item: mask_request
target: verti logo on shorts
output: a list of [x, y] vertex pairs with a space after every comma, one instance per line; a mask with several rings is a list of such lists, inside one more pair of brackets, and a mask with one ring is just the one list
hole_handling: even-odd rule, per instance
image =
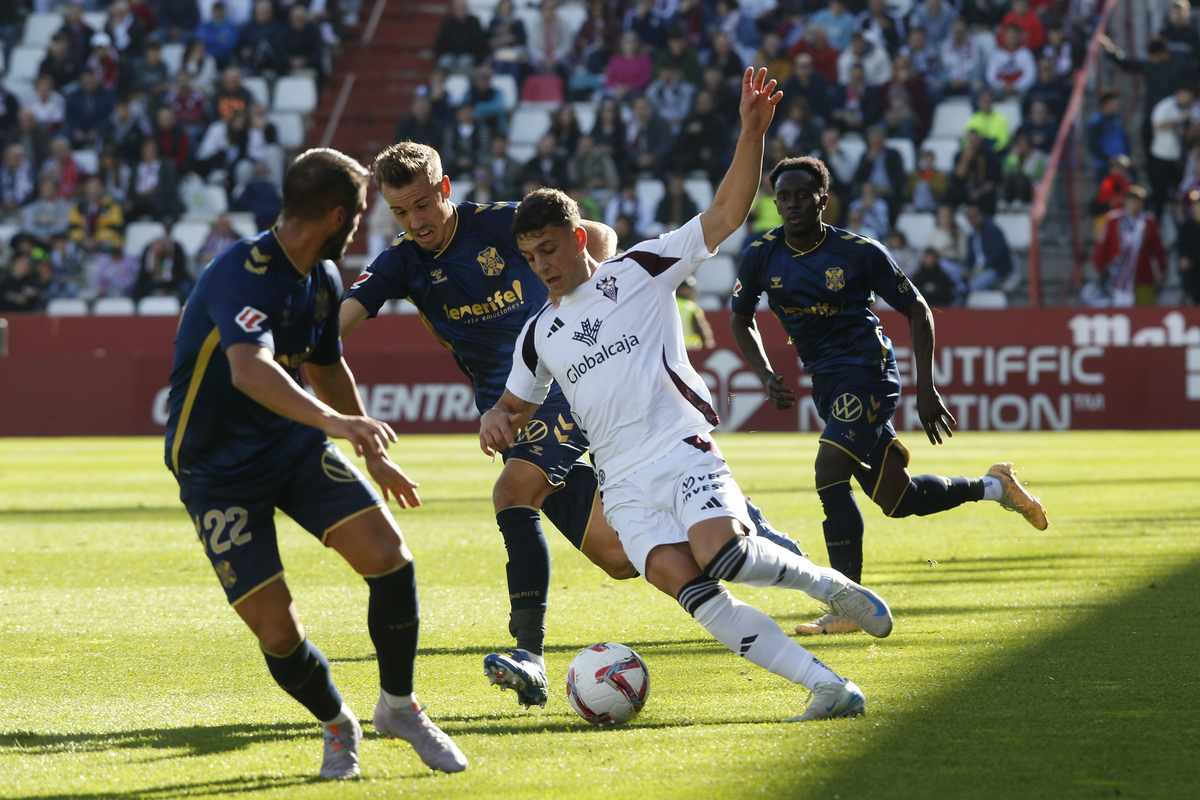
[[857, 419], [861, 416], [863, 409], [860, 401], [854, 394], [846, 393], [837, 398], [833, 403], [831, 409], [832, 416], [839, 421], [847, 422], [851, 422]]
[[486, 275], [493, 277], [499, 275], [505, 265], [505, 263], [498, 253], [495, 247], [489, 247], [479, 253], [477, 259]]
[[531, 420], [522, 432], [515, 440], [516, 444], [527, 444], [537, 442], [545, 438], [548, 434], [548, 426], [543, 420]]
[[343, 458], [339, 450], [327, 450], [322, 455], [321, 464], [324, 474], [333, 481], [340, 483], [351, 483], [359, 480], [360, 476], [355, 467]]
[[617, 290], [616, 278], [613, 276], [609, 276], [602, 279], [596, 284], [596, 288], [601, 291], [604, 296], [615, 303], [617, 302]]
[[249, 333], [254, 332], [259, 332], [262, 330], [261, 325], [267, 318], [266, 314], [249, 306], [245, 306], [238, 314], [235, 318], [235, 322], [245, 331]]
[[709, 473], [704, 475], [689, 476], [682, 482], [683, 500], [685, 502], [703, 493], [711, 493], [719, 491], [724, 485], [721, 474], [715, 473]]
[[837, 291], [845, 287], [843, 271], [840, 267], [835, 267], [826, 270], [826, 284], [828, 289], [832, 291]]
[[573, 333], [573, 340], [582, 342], [590, 346], [596, 346], [598, 334], [603, 320], [598, 320], [594, 323], [590, 320], [585, 318], [581, 322], [581, 330]]

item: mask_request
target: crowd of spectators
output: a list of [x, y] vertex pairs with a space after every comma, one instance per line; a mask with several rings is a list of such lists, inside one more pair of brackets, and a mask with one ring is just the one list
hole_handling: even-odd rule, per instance
[[[686, 214], [680, 175], [718, 183], [731, 158], [738, 125], [738, 93], [745, 65], [765, 66], [785, 93], [767, 142], [767, 162], [798, 154], [820, 156], [831, 169], [834, 184], [825, 220], [886, 241], [902, 211], [936, 212], [941, 244], [920, 243], [911, 265], [943, 271], [954, 292], [937, 294], [952, 303], [962, 302], [968, 291], [998, 287], [1012, 275], [1013, 259], [992, 217], [998, 210], [1023, 210], [1047, 164], [1096, 3], [1052, 0], [887, 2], [883, 0], [783, 0], [591, 0], [581, 24], [550, 0], [542, 0], [535, 15], [520, 15], [510, 0], [499, 0], [485, 26], [463, 0], [455, 0], [436, 41], [437, 68], [396, 130], [398, 137], [436, 146], [452, 180], [470, 180], [485, 197], [517, 197], [534, 185], [556, 186], [580, 200], [582, 208], [612, 224], [626, 244], [657, 233]], [[498, 73], [513, 75], [525, 100], [561, 101], [550, 130], [527, 159], [513, 163], [502, 99], [488, 83]], [[952, 97], [967, 98], [974, 106], [951, 169], [939, 169], [933, 152], [922, 150], [938, 103]], [[639, 178], [658, 177], [669, 187], [658, 208], [645, 208], [635, 189]], [[767, 230], [780, 222], [765, 188], [749, 223], [753, 231]], [[471, 89], [457, 106], [445, 89], [448, 74], [471, 75]], [[598, 103], [592, 129], [580, 129], [571, 102]], [[1014, 130], [995, 103], [1012, 99], [1020, 105], [1023, 120]], [[912, 142], [916, 169], [906, 170], [895, 140]], [[866, 146], [847, 147], [850, 138], [862, 140]], [[969, 230], [955, 220], [971, 219]]]
[[[23, 94], [0, 81], [0, 223], [19, 231], [4, 247], [0, 310], [37, 310], [56, 297], [175, 295], [184, 299], [198, 270], [213, 255], [211, 246], [189, 260], [169, 237], [150, 242], [141, 253], [125, 253], [124, 230], [130, 222], [146, 220], [162, 223], [168, 231], [186, 210], [181, 190], [199, 184], [223, 189], [229, 210], [252, 213], [260, 226], [269, 226], [278, 214], [285, 155], [266, 110], [242, 82], [245, 76], [277, 77], [305, 71], [319, 81], [326, 74], [331, 48], [338, 44], [342, 23], [336, 0], [114, 0], [110, 3], [91, 1], [62, 4], [63, 25], [51, 39], [32, 89]], [[8, 2], [0, 27], [8, 56], [20, 39], [29, 2]], [[183, 56], [175, 66], [163, 61], [164, 46], [182, 47]], [[104, 28], [91, 28], [84, 11], [107, 11]], [[213, 228], [212, 242], [230, 240], [227, 217]]]

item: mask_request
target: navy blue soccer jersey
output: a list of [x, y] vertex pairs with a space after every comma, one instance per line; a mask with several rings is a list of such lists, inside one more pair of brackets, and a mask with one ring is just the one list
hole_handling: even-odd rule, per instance
[[336, 265], [321, 261], [306, 276], [295, 267], [273, 230], [235, 243], [201, 274], [183, 312], [175, 343], [166, 440], [166, 463], [180, 480], [205, 485], [235, 481], [276, 465], [288, 465], [294, 455], [325, 436], [320, 430], [292, 421], [264, 407], [233, 386], [226, 351], [232, 344], [249, 343], [266, 347], [280, 365], [299, 382], [301, 364], [306, 361], [321, 365], [335, 364], [342, 355], [338, 314], [342, 285]]
[[877, 294], [900, 312], [910, 306], [920, 294], [879, 242], [825, 224], [822, 239], [815, 248], [802, 254], [786, 243], [782, 225], [756, 239], [743, 251], [732, 301], [732, 312], [746, 316], [753, 315], [760, 295], [766, 291], [770, 309], [776, 314], [801, 358], [806, 373], [819, 374], [861, 367], [880, 374], [896, 362], [891, 343], [870, 308]]
[[[481, 414], [496, 404], [502, 395], [511, 366], [515, 342], [528, 317], [544, 305], [549, 290], [520, 254], [510, 231], [517, 204], [503, 202], [481, 205], [466, 202], [456, 204], [455, 228], [447, 245], [439, 252], [425, 251], [406, 233], [378, 257], [353, 283], [347, 296], [356, 299], [373, 317], [387, 299], [406, 298], [417, 307], [427, 327], [453, 354], [456, 362], [473, 384], [476, 405]], [[556, 383], [551, 393], [561, 394]]]

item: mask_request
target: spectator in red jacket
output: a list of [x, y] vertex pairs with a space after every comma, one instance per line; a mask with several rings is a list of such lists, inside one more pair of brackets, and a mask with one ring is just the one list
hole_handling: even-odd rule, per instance
[[1041, 19], [1037, 13], [1031, 9], [1029, 0], [1014, 0], [1011, 10], [1002, 18], [997, 37], [997, 44], [1002, 47], [1006, 46], [1004, 38], [1004, 30], [1010, 25], [1015, 25], [1022, 30], [1021, 44], [1032, 51], [1036, 52], [1045, 44], [1045, 30]]
[[1158, 288], [1167, 269], [1166, 253], [1155, 217], [1145, 211], [1146, 190], [1139, 185], [1130, 186], [1122, 208], [1109, 213], [1094, 250], [1094, 264], [1098, 275], [1097, 282], [1085, 288], [1082, 298], [1089, 305], [1122, 307], [1155, 305]]

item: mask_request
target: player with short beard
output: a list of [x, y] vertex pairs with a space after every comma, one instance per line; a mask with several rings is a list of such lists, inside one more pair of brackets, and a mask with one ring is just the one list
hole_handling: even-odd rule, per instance
[[[480, 414], [498, 402], [511, 367], [516, 338], [527, 319], [545, 302], [547, 290], [522, 256], [509, 231], [518, 203], [451, 203], [449, 178], [444, 175], [438, 153], [428, 146], [403, 141], [384, 150], [373, 163], [374, 180], [401, 228], [406, 231], [365, 270], [353, 284], [340, 313], [344, 337], [393, 298], [406, 298], [416, 306], [429, 329], [451, 350], [456, 362], [471, 382]], [[483, 669], [493, 684], [516, 691], [519, 704], [544, 706], [547, 700], [544, 657], [545, 619], [550, 578], [550, 557], [539, 515], [541, 509], [571, 543], [616, 580], [637, 575], [604, 517], [593, 468], [583, 457], [589, 445], [563, 395], [555, 385], [525, 432], [501, 453], [505, 464], [493, 490], [493, 506], [508, 556], [506, 572], [510, 611], [509, 630], [518, 646], [507, 654], [487, 654]], [[607, 226], [582, 220], [592, 255], [603, 259], [615, 250], [615, 235]], [[800, 551], [788, 538], [773, 531], [755, 509], [750, 509], [762, 533]]]
[[857, 715], [865, 709], [864, 694], [786, 636], [769, 616], [734, 599], [720, 581], [794, 589], [826, 602], [880, 638], [892, 632], [892, 616], [882, 599], [831, 569], [823, 568], [755, 534], [743, 497], [710, 433], [718, 422], [705, 384], [689, 363], [674, 290], [745, 221], [760, 182], [764, 136], [781, 96], [764, 69], [743, 76], [740, 110], [742, 126], [733, 161], [709, 208], [678, 230], [641, 244], [599, 265], [590, 255], [576, 204], [560, 191], [543, 189], [526, 196], [515, 216], [512, 229], [523, 254], [549, 289], [551, 299], [523, 329], [503, 396], [481, 419], [480, 442], [485, 454], [511, 446], [558, 381], [591, 444], [606, 515], [632, 562], [654, 586], [675, 599], [718, 641], [748, 660], [810, 690], [815, 699], [795, 721]]
[[[420, 709], [412, 690], [419, 617], [413, 558], [382, 498], [327, 437], [349, 439], [385, 492], [393, 492], [402, 506], [419, 505], [416, 486], [387, 456], [386, 448], [396, 437], [390, 426], [367, 417], [352, 376], [342, 357], [338, 320], [341, 279], [333, 260], [342, 257], [364, 212], [368, 172], [358, 163], [338, 151], [321, 148], [302, 153], [284, 175], [282, 213], [276, 227], [230, 246], [202, 273], [183, 313], [177, 335], [166, 438], [166, 461], [180, 485], [180, 495], [231, 605], [258, 639], [273, 679], [320, 721], [325, 738], [321, 777], [342, 779], [359, 775], [360, 724], [333, 683], [328, 660], [306, 636], [283, 574], [273, 517], [277, 507], [345, 559], [370, 587], [366, 626], [376, 649], [381, 688], [373, 719], [377, 732], [409, 741], [427, 766], [447, 772], [462, 771], [468, 764], [459, 749]], [[302, 363], [316, 396], [306, 394], [299, 382]]]

